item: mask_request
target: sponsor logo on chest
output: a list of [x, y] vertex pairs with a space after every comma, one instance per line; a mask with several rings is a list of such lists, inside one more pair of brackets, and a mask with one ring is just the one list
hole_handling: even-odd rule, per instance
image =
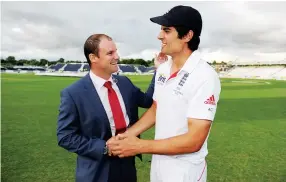
[[186, 82], [188, 77], [189, 77], [189, 73], [185, 73], [184, 75], [180, 80], [177, 86], [174, 90], [174, 93], [177, 95], [183, 95], [182, 91], [181, 90]]
[[157, 82], [159, 85], [163, 85], [164, 84], [166, 80], [166, 76], [164, 74], [160, 74], [157, 80]]

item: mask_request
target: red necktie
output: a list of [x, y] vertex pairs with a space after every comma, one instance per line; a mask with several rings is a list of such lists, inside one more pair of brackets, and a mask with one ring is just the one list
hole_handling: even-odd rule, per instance
[[112, 87], [111, 85], [111, 81], [106, 81], [104, 85], [108, 90], [108, 97], [110, 105], [114, 120], [115, 124], [116, 132], [116, 136], [118, 133], [122, 133], [125, 132], [126, 128], [126, 124], [122, 110], [120, 104], [119, 100], [115, 91]]

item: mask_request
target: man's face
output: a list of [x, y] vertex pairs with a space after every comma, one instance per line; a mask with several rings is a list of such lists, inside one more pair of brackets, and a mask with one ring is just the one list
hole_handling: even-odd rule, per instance
[[96, 58], [96, 66], [100, 69], [107, 74], [111, 74], [118, 71], [118, 66], [117, 64], [119, 60], [119, 55], [118, 57], [117, 49], [115, 43], [111, 40], [106, 39], [108, 38], [102, 38], [102, 39], [99, 44], [99, 51], [98, 56], [100, 56]]
[[182, 51], [184, 44], [184, 42], [180, 39], [178, 37], [178, 33], [174, 27], [169, 27], [161, 26], [161, 30], [157, 38], [162, 42], [161, 48], [161, 52], [163, 53], [171, 56]]

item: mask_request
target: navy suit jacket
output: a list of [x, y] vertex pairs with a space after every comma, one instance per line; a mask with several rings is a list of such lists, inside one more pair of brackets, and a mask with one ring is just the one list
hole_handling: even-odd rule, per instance
[[[57, 132], [58, 145], [69, 151], [77, 154], [76, 181], [81, 182], [107, 182], [108, 180], [111, 161], [111, 157], [103, 154], [106, 143], [112, 136], [109, 120], [96, 90], [93, 84], [89, 74], [87, 75], [68, 87], [61, 91], [61, 101], [59, 109]], [[138, 119], [138, 107], [148, 108], [153, 104], [154, 81], [155, 73], [146, 94], [144, 93], [131, 82], [127, 77], [114, 75], [113, 78], [117, 80], [117, 83], [125, 104], [127, 114], [130, 121], [130, 126], [134, 124]], [[117, 159], [121, 161], [119, 162], [126, 160], [126, 165], [123, 169], [136, 177], [134, 157], [131, 157], [132, 163], [130, 166], [130, 158]], [[119, 178], [118, 181], [122, 181]]]

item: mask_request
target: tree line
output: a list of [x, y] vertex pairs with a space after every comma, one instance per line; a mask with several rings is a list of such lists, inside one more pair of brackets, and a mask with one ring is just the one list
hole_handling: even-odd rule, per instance
[[[34, 59], [22, 59], [16, 60], [14, 56], [9, 56], [5, 59], [1, 58], [1, 65], [4, 66], [8, 67], [17, 66], [49, 66], [54, 65], [58, 63], [82, 63], [82, 61], [76, 60], [77, 61], [70, 60], [66, 60], [63, 58], [61, 58], [55, 61], [50, 61], [46, 59], [38, 59], [40, 60]], [[154, 59], [145, 61], [144, 59], [121, 59], [119, 62], [119, 64], [130, 64], [143, 65], [147, 67], [155, 65], [154, 64]], [[86, 64], [86, 61], [85, 62]]]

